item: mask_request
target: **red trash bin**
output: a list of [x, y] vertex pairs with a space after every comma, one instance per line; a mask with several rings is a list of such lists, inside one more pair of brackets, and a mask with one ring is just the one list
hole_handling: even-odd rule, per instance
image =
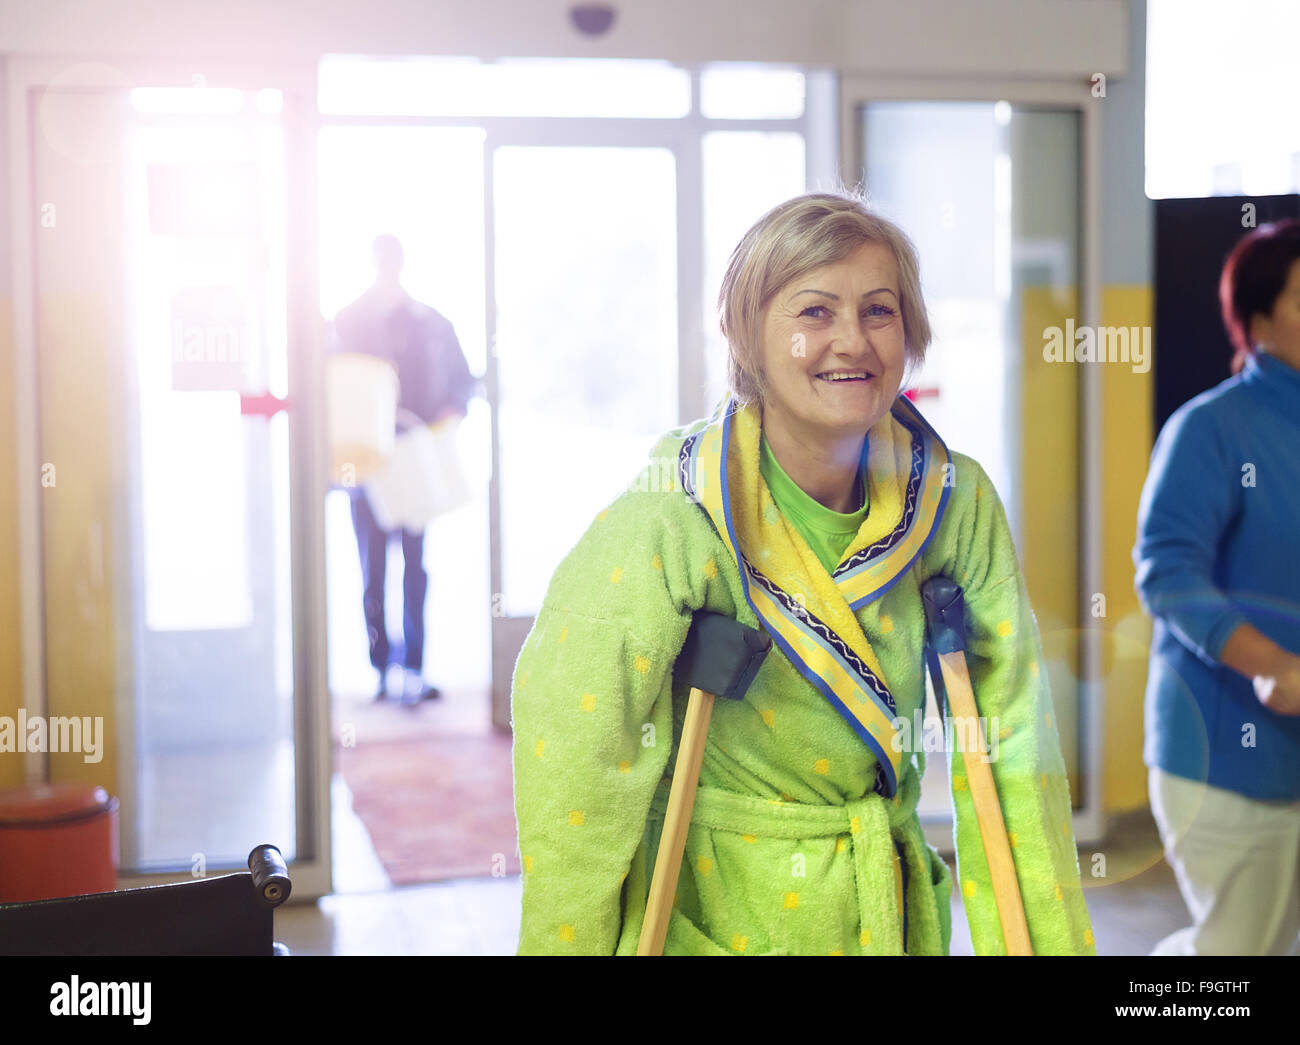
[[13, 790], [0, 790], [0, 903], [22, 902], [115, 890], [118, 858], [118, 802], [101, 787], [83, 784], [62, 783], [49, 785], [36, 785]]

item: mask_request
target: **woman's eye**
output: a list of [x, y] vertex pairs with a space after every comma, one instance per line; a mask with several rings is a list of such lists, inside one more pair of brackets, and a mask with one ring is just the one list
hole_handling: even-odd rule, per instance
[[[869, 306], [863, 313], [864, 318], [876, 319], [893, 317], [896, 313], [895, 309], [885, 304], [876, 303]], [[817, 319], [823, 318], [829, 311], [826, 306], [816, 305], [805, 309], [799, 314], [801, 318], [806, 317]]]

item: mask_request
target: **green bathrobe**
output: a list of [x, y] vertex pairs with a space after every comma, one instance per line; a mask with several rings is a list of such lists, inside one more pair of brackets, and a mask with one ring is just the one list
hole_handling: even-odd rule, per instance
[[[744, 595], [737, 563], [706, 512], [682, 488], [674, 469], [678, 450], [703, 420], [665, 435], [639, 478], [598, 516], [558, 568], [516, 665], [512, 695], [516, 808], [523, 882], [519, 954], [635, 954], [689, 689], [673, 681], [672, 670], [695, 611], [710, 609], [757, 628], [761, 624]], [[664, 953], [669, 954], [947, 954], [950, 940], [951, 871], [923, 837], [916, 809], [924, 763], [920, 738], [907, 749], [894, 798], [877, 793], [877, 757], [818, 689], [774, 646], [742, 702], [716, 701]], [[893, 588], [853, 613], [877, 657], [904, 723], [924, 706], [924, 617], [918, 585], [939, 572], [957, 581], [966, 592], [968, 665], [980, 710], [998, 740], [992, 763], [1035, 954], [1095, 954], [1094, 940], [1081, 887], [1068, 787], [1038, 636], [1002, 505], [987, 475], [973, 459], [954, 453], [946, 508], [929, 544]], [[976, 954], [1006, 953], [961, 753], [951, 751], [949, 780], [955, 814], [957, 876]]]

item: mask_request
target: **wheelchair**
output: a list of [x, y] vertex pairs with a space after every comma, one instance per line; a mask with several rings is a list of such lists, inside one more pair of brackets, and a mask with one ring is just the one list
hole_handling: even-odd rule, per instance
[[178, 883], [20, 903], [0, 904], [0, 956], [183, 956], [288, 955], [288, 949], [274, 941], [274, 910], [290, 896], [291, 884], [284, 858], [278, 848], [267, 843], [252, 849], [248, 859], [249, 871]]

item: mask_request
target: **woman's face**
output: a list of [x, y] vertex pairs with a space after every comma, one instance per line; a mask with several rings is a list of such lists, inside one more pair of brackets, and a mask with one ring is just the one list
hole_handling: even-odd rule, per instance
[[807, 440], [859, 438], [891, 408], [901, 385], [905, 363], [904, 331], [896, 260], [887, 244], [868, 242], [842, 261], [819, 268], [783, 287], [768, 304], [763, 318], [762, 355], [769, 388], [764, 402], [764, 425], [778, 423]]
[[1300, 371], [1300, 258], [1291, 264], [1287, 281], [1274, 306], [1271, 317], [1257, 315], [1252, 322], [1251, 337], [1256, 344], [1264, 345], [1270, 353]]

